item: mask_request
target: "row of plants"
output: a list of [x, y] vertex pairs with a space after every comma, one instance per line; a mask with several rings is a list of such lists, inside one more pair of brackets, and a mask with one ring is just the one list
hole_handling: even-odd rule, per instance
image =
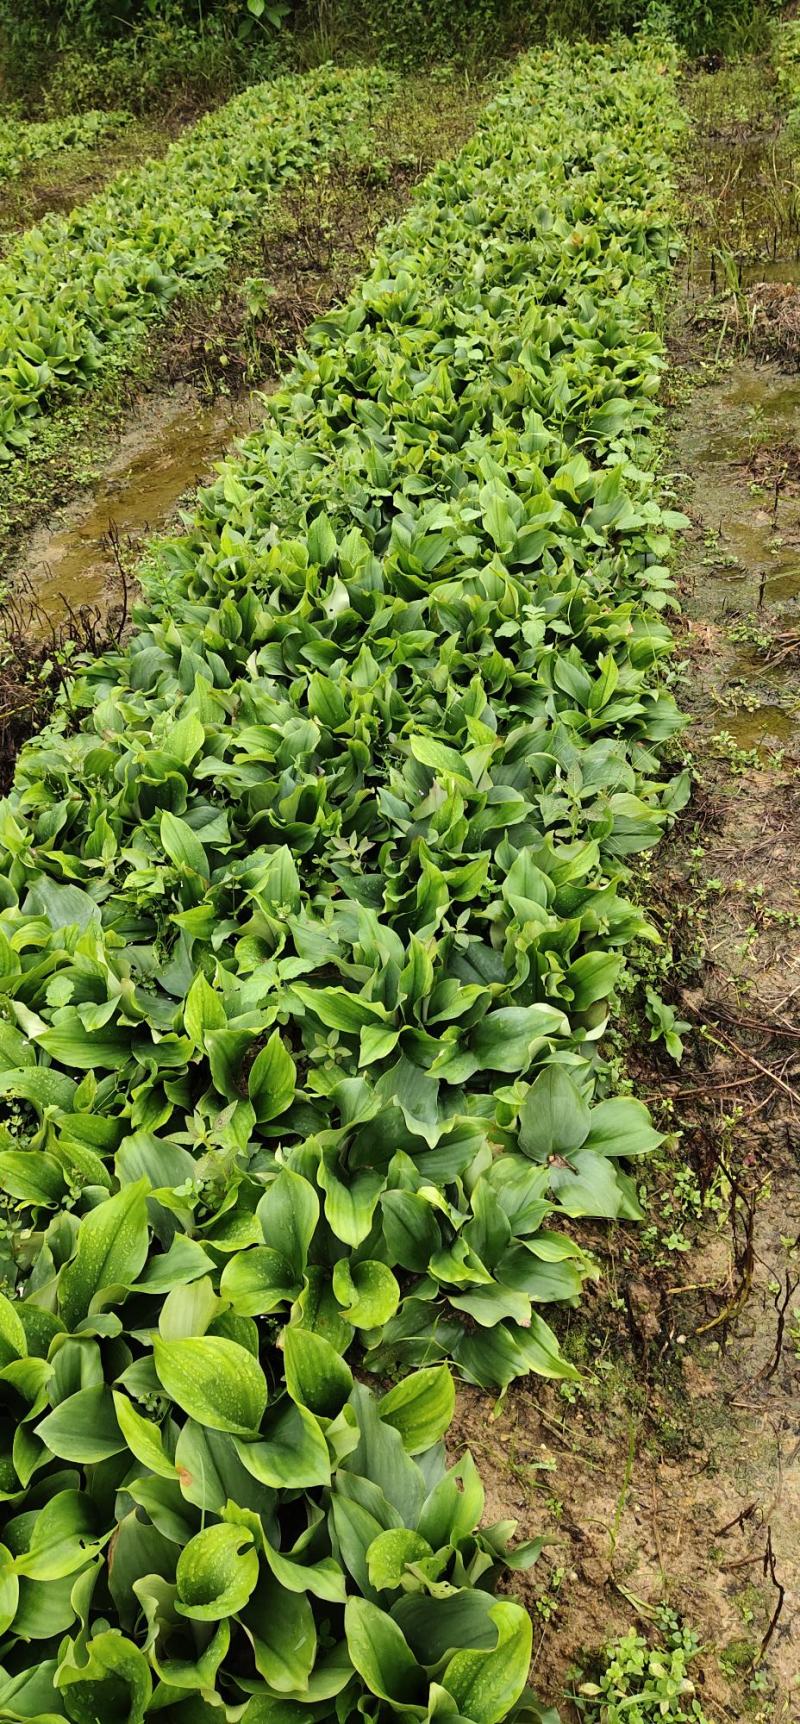
[[43, 160], [66, 149], [90, 149], [129, 123], [130, 116], [123, 111], [107, 110], [91, 110], [87, 112], [47, 121], [26, 121], [9, 117], [0, 117], [0, 183], [20, 174], [29, 164]]
[[[660, 1140], [637, 1099], [613, 1095], [600, 1043], [628, 943], [653, 932], [625, 892], [628, 858], [655, 843], [688, 791], [661, 761], [681, 722], [667, 684], [670, 517], [654, 498], [651, 437], [662, 352], [649, 324], [672, 251], [665, 145], [677, 123], [668, 50], [641, 46], [544, 52], [522, 63], [459, 158], [436, 168], [348, 304], [318, 321], [264, 424], [203, 495], [188, 534], [156, 553], [130, 646], [85, 666], [45, 733], [26, 747], [0, 818], [0, 1086], [13, 1112], [0, 1151], [4, 1205], [2, 1630], [0, 1717], [166, 1723], [544, 1719], [526, 1686], [532, 1626], [520, 1604], [494, 1593], [501, 1570], [533, 1561], [538, 1543], [509, 1550], [510, 1525], [479, 1529], [484, 1496], [469, 1456], [447, 1470], [441, 1445], [454, 1409], [450, 1361], [467, 1380], [497, 1390], [526, 1373], [575, 1376], [542, 1309], [574, 1303], [594, 1264], [569, 1231], [572, 1217], [637, 1218], [636, 1161]], [[382, 1395], [355, 1379], [353, 1366], [395, 1381]]]
[[0, 460], [28, 448], [42, 415], [67, 392], [86, 388], [112, 365], [125, 366], [147, 327], [162, 314], [178, 292], [193, 292], [224, 267], [242, 230], [263, 217], [269, 196], [343, 147], [347, 135], [386, 94], [391, 81], [380, 69], [337, 72], [328, 67], [301, 77], [280, 78], [249, 89], [201, 121], [160, 159], [116, 177], [102, 192], [67, 215], [52, 214], [20, 236], [0, 263]]

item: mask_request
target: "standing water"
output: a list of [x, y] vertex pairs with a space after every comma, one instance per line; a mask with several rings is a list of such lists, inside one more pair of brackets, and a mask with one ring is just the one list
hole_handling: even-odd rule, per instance
[[201, 482], [211, 475], [214, 463], [226, 453], [232, 441], [256, 426], [264, 415], [261, 395], [220, 398], [210, 404], [201, 403], [191, 389], [182, 387], [160, 401], [148, 401], [128, 425], [116, 453], [92, 487], [80, 494], [63, 512], [57, 523], [45, 522], [32, 533], [16, 568], [36, 606], [39, 623], [57, 624], [86, 606], [105, 609], [118, 586], [118, 554], [123, 565], [135, 562], [146, 538], [170, 528], [179, 518], [179, 503]]

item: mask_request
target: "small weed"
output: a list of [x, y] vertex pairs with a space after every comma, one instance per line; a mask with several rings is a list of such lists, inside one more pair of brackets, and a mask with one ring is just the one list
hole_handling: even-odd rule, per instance
[[600, 1666], [589, 1680], [584, 1680], [570, 1696], [585, 1724], [658, 1724], [662, 1719], [682, 1724], [711, 1724], [696, 1695], [695, 1685], [688, 1675], [688, 1666], [699, 1650], [698, 1636], [682, 1625], [674, 1612], [664, 1607], [657, 1615], [662, 1643], [654, 1647], [633, 1628], [606, 1648]]
[[772, 751], [764, 749], [761, 744], [748, 749], [739, 746], [729, 731], [724, 730], [715, 734], [710, 740], [711, 750], [717, 758], [726, 761], [733, 776], [743, 776], [754, 770], [763, 770], [769, 767], [778, 771], [784, 762], [785, 750], [779, 749]]
[[791, 1319], [788, 1326], [788, 1336], [794, 1355], [800, 1364], [800, 1307], [792, 1315]]
[[734, 1680], [744, 1673], [755, 1669], [758, 1652], [758, 1644], [743, 1637], [732, 1641], [720, 1652], [719, 1663], [722, 1673], [730, 1680]]
[[760, 647], [764, 653], [772, 644], [772, 637], [764, 628], [764, 624], [751, 614], [746, 617], [740, 617], [740, 621], [731, 623], [728, 630], [728, 641], [739, 641], [748, 647]]
[[681, 1063], [684, 1049], [682, 1037], [692, 1028], [689, 1022], [678, 1017], [673, 1007], [666, 1003], [653, 987], [649, 986], [645, 989], [646, 1001], [645, 1012], [651, 1027], [649, 1040], [653, 1042], [663, 1039], [666, 1050], [675, 1063]]
[[[686, 1253], [691, 1249], [694, 1231], [703, 1219], [723, 1210], [725, 1206], [724, 1177], [719, 1166], [708, 1188], [703, 1189], [693, 1168], [682, 1162], [677, 1165], [668, 1162], [669, 1182], [656, 1194], [651, 1192], [646, 1199], [653, 1221], [642, 1230], [641, 1239], [643, 1251], [659, 1265], [663, 1266], [670, 1260], [667, 1254]], [[652, 1170], [657, 1171], [655, 1157]]]

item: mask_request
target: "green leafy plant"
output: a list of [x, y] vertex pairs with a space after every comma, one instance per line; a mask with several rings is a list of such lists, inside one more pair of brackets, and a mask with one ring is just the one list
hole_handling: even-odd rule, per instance
[[[443, 1367], [414, 1374], [379, 1401], [353, 1380], [332, 1346], [298, 1326], [287, 1331], [286, 1385], [271, 1398], [247, 1328], [215, 1321], [211, 1292], [201, 1279], [191, 1293], [165, 1299], [153, 1348], [127, 1367], [113, 1393], [102, 1384], [101, 1352], [112, 1331], [100, 1318], [70, 1340], [62, 1324], [52, 1370], [25, 1350], [24, 1332], [7, 1301], [0, 1314], [17, 1381], [31, 1390], [22, 1429], [31, 1454], [52, 1468], [48, 1489], [6, 1522], [4, 1601], [6, 1670], [0, 1679], [0, 1706], [14, 1716], [83, 1717], [88, 1708], [127, 1707], [130, 1720], [163, 1708], [232, 1680], [249, 1719], [281, 1716], [280, 1705], [337, 1702], [332, 1717], [364, 1716], [360, 1694], [388, 1704], [397, 1718], [462, 1714], [480, 1724], [509, 1715], [524, 1692], [530, 1657], [531, 1623], [521, 1605], [492, 1596], [499, 1572], [535, 1561], [540, 1542], [508, 1549], [513, 1522], [479, 1530], [484, 1494], [469, 1455], [448, 1471], [440, 1441], [452, 1415], [452, 1383]], [[64, 1309], [81, 1309], [96, 1282], [95, 1267], [105, 1248], [104, 1274], [122, 1274], [142, 1256], [135, 1245], [145, 1194], [136, 1190], [94, 1240], [92, 1260], [76, 1261]], [[112, 1564], [103, 1560], [109, 1536], [95, 1485], [101, 1473], [117, 1507]], [[61, 1645], [32, 1669], [13, 1674], [30, 1636], [40, 1645], [57, 1635]], [[90, 1613], [117, 1620], [123, 1631], [87, 1621]]]
[[647, 986], [645, 992], [646, 1003], [645, 1008], [650, 1027], [650, 1042], [662, 1040], [670, 1056], [677, 1064], [681, 1062], [684, 1049], [683, 1037], [691, 1028], [690, 1022], [679, 1018], [674, 1008], [665, 1001], [655, 988]]
[[[243, 1320], [281, 1312], [323, 1326], [331, 1309], [341, 1351], [357, 1333], [375, 1370], [452, 1358], [472, 1382], [500, 1389], [520, 1373], [575, 1377], [541, 1308], [577, 1298], [592, 1263], [558, 1226], [571, 1216], [640, 1217], [630, 1164], [660, 1141], [640, 1102], [597, 1096], [594, 1053], [629, 941], [652, 931], [621, 891], [625, 857], [654, 843], [687, 786], [660, 782], [656, 746], [681, 725], [668, 691], [648, 683], [670, 640], [660, 618], [668, 515], [626, 483], [628, 435], [640, 444], [660, 366], [656, 342], [639, 328], [647, 284], [669, 261], [669, 229], [652, 202], [663, 161], [643, 122], [663, 129], [666, 86], [655, 58], [587, 53], [591, 77], [569, 149], [587, 156], [582, 188], [564, 181], [569, 219], [543, 204], [564, 146], [562, 96], [571, 56], [551, 55], [534, 166], [528, 146], [530, 69], [525, 66], [458, 164], [439, 168], [351, 304], [320, 322], [265, 427], [202, 500], [194, 533], [163, 550], [130, 652], [97, 661], [70, 689], [70, 712], [87, 710], [85, 727], [27, 749], [3, 823], [12, 947], [6, 992], [36, 1054], [34, 1072], [12, 1045], [5, 1087], [40, 1113], [24, 1167], [61, 1139], [82, 1141], [84, 1111], [108, 1113], [110, 1129], [90, 1160], [98, 1196], [137, 1173], [158, 1189], [187, 1185], [172, 1228], [213, 1244], [212, 1287]], [[311, 1189], [315, 1214], [301, 1255], [264, 1224], [266, 1188], [285, 1167]], [[484, 293], [495, 363], [490, 384], [469, 343], [442, 335]], [[69, 1171], [46, 1187], [23, 1182], [11, 1191], [44, 1229], [69, 1199]], [[596, 150], [596, 103], [618, 106], [620, 150], [612, 160]], [[540, 371], [538, 342], [557, 343], [559, 316], [569, 334], [562, 377]], [[531, 270], [550, 286], [561, 269], [564, 305], [537, 303]], [[509, 159], [517, 172], [503, 251], [496, 198], [507, 195]], [[585, 273], [611, 295], [605, 323], [586, 299]], [[445, 344], [451, 363], [431, 354], [426, 393], [411, 385], [431, 348]], [[608, 232], [573, 243], [581, 208]], [[563, 441], [570, 413], [574, 442], [597, 448], [598, 466]], [[423, 425], [430, 450], [443, 445], [428, 477], [418, 449]], [[486, 287], [481, 211], [496, 253]], [[558, 431], [546, 430], [549, 391], [556, 390]], [[522, 242], [519, 210], [542, 210]], [[600, 327], [607, 356], [592, 386]], [[629, 213], [636, 183], [644, 201], [639, 223]]]
[[[478, 1530], [483, 1500], [469, 1461], [446, 1473], [440, 1445], [454, 1406], [449, 1369], [494, 1390], [531, 1371], [574, 1380], [543, 1309], [576, 1301], [593, 1262], [568, 1232], [572, 1217], [638, 1219], [634, 1165], [660, 1141], [641, 1102], [608, 1094], [598, 1050], [630, 941], [656, 936], [624, 891], [629, 859], [654, 844], [689, 791], [660, 761], [681, 720], [667, 685], [670, 515], [654, 497], [651, 430], [662, 355], [648, 324], [672, 247], [663, 143], [676, 121], [664, 49], [553, 50], [521, 65], [459, 158], [436, 168], [349, 302], [315, 324], [264, 424], [202, 495], [187, 534], [155, 552], [130, 644], [80, 666], [49, 728], [26, 746], [0, 817], [0, 1089], [13, 1109], [0, 1135], [4, 1203], [0, 1471], [8, 1507], [0, 1563], [4, 1648], [0, 1709], [21, 1718], [210, 1724], [224, 1706], [247, 1724], [311, 1720], [540, 1718], [525, 1690], [531, 1627], [517, 1604], [491, 1595], [512, 1528]], [[398, 1380], [378, 1400], [353, 1379], [353, 1362]]]

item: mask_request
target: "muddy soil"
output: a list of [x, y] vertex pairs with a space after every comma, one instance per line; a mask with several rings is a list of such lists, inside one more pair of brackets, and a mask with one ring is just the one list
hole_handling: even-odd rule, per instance
[[135, 567], [148, 537], [180, 525], [180, 503], [201, 482], [210, 478], [214, 464], [229, 450], [233, 441], [259, 423], [263, 413], [261, 392], [204, 402], [189, 385], [180, 386], [161, 397], [153, 396], [133, 413], [114, 453], [94, 484], [73, 498], [68, 505], [31, 534], [12, 575], [32, 600], [31, 632], [35, 637], [59, 628], [87, 607], [105, 610], [117, 601], [122, 575], [133, 583]]
[[692, 721], [688, 742], [696, 776], [694, 799], [673, 836], [642, 875], [642, 894], [675, 957], [656, 985], [692, 1027], [681, 1069], [643, 1044], [634, 1001], [623, 1050], [628, 1074], [672, 1138], [647, 1174], [649, 1219], [643, 1231], [590, 1236], [604, 1276], [562, 1330], [563, 1344], [585, 1373], [579, 1389], [537, 1384], [512, 1389], [491, 1420], [478, 1393], [459, 1392], [459, 1428], [491, 1482], [488, 1517], [513, 1516], [527, 1537], [545, 1530], [554, 1540], [525, 1581], [514, 1583], [535, 1617], [533, 1684], [573, 1724], [581, 1714], [569, 1696], [604, 1644], [633, 1625], [653, 1638], [656, 1608], [667, 1602], [700, 1637], [703, 1651], [690, 1667], [708, 1724], [797, 1724], [800, 1719], [800, 374], [758, 361], [726, 318], [731, 283], [795, 283], [798, 277], [795, 151], [780, 132], [768, 71], [751, 65], [686, 92], [695, 120], [683, 190], [691, 230], [669, 326], [668, 481], [692, 523], [679, 557], [681, 702]]

